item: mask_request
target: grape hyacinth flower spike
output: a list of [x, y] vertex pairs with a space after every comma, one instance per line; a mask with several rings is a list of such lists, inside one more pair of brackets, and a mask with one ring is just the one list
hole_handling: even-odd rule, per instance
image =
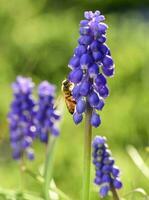
[[57, 112], [56, 108], [54, 107], [55, 97], [55, 90], [56, 90], [55, 86], [51, 84], [46, 81], [44, 81], [39, 85], [38, 90], [38, 95], [39, 97], [38, 106], [36, 120], [37, 128], [40, 140], [45, 143], [48, 143], [48, 138], [50, 133], [55, 136], [58, 136], [59, 134], [59, 128], [57, 127], [57, 123], [58, 123], [60, 119], [60, 115]]
[[77, 124], [81, 122], [83, 118], [82, 114], [83, 115], [89, 106], [92, 110], [92, 115], [90, 121], [91, 125], [95, 127], [99, 126], [101, 122], [99, 114], [97, 112], [101, 110], [104, 106], [104, 100], [109, 96], [109, 90], [107, 85], [107, 81], [106, 77], [110, 77], [114, 75], [114, 63], [110, 51], [109, 47], [105, 44], [106, 40], [106, 32], [108, 27], [104, 22], [105, 18], [99, 11], [93, 12], [89, 11], [84, 13], [85, 19], [80, 22], [80, 37], [78, 41], [78, 45], [74, 51], [74, 54], [70, 61], [68, 65], [72, 70], [69, 75], [68, 80], [75, 84], [73, 89], [72, 94], [74, 98], [77, 103], [75, 111], [73, 117], [75, 123]]
[[35, 103], [32, 96], [32, 92], [34, 87], [34, 83], [32, 82], [31, 78], [27, 78], [19, 76], [18, 76], [16, 80], [17, 81], [12, 84], [12, 88], [14, 93], [14, 98], [11, 104], [10, 111], [8, 115], [10, 134], [10, 141], [13, 151], [13, 158], [17, 160], [21, 159], [25, 153], [27, 155], [28, 159], [32, 160], [34, 157], [34, 152], [32, 148], [32, 143], [34, 139], [36, 136], [36, 127], [34, 123], [35, 110], [34, 112]]
[[58, 122], [60, 121], [60, 115], [58, 114], [54, 104], [55, 102], [55, 93], [56, 87], [48, 82], [49, 81], [44, 81], [39, 85], [38, 89], [38, 93], [39, 97], [37, 113], [36, 120], [38, 134], [41, 141], [46, 144], [47, 149], [44, 170], [44, 191], [45, 199], [48, 200], [50, 199], [49, 192], [49, 187], [52, 177], [53, 166], [54, 154], [55, 146], [57, 138], [59, 134]]
[[75, 124], [79, 124], [83, 120], [83, 115], [85, 112], [85, 124], [84, 147], [84, 164], [83, 187], [83, 200], [89, 200], [90, 176], [91, 147], [92, 130], [92, 126], [97, 128], [101, 124], [101, 120], [98, 111], [101, 111], [104, 106], [105, 99], [109, 96], [109, 90], [107, 84], [107, 77], [112, 77], [114, 74], [114, 64], [109, 47], [106, 44], [106, 33], [108, 26], [104, 23], [105, 17], [99, 11], [91, 12], [93, 11], [88, 11], [84, 13], [85, 19], [80, 21], [80, 31], [79, 29], [80, 36], [78, 40], [78, 45], [75, 49], [72, 57], [69, 62], [68, 66], [71, 70], [68, 76], [68, 80], [74, 84], [74, 87], [72, 91], [72, 95], [76, 103], [75, 111], [73, 115], [73, 119]]
[[112, 191], [114, 199], [117, 200], [119, 200], [119, 197], [116, 190], [121, 188], [122, 187], [122, 183], [119, 178], [120, 174], [120, 170], [115, 165], [115, 161], [111, 154], [111, 153], [108, 147], [106, 138], [105, 137], [97, 136], [94, 139], [92, 144], [93, 148], [93, 155], [92, 153], [93, 159], [93, 163], [95, 166], [96, 175], [94, 181], [96, 185], [100, 186], [100, 190], [99, 193], [101, 197], [103, 197], [107, 196], [108, 192], [111, 191]]

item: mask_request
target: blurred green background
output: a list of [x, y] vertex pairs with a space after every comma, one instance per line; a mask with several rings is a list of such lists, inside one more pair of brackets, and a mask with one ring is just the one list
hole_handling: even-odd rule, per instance
[[[17, 75], [31, 76], [37, 84], [42, 80], [47, 80], [57, 85], [58, 96], [60, 93], [61, 83], [69, 71], [67, 67], [68, 62], [77, 44], [79, 22], [83, 17], [84, 10], [95, 10], [99, 9], [106, 17], [106, 22], [109, 26], [107, 42], [111, 49], [112, 54], [115, 61], [116, 69], [115, 77], [108, 81], [111, 93], [110, 97], [106, 101], [106, 105], [101, 114], [102, 124], [100, 128], [93, 130], [94, 134], [98, 134], [105, 135], [116, 159], [116, 163], [121, 168], [124, 187], [120, 192], [121, 196], [127, 193], [134, 188], [142, 188], [149, 194], [149, 180], [139, 171], [130, 158], [126, 150], [127, 145], [131, 144], [135, 146], [149, 167], [149, 152], [145, 149], [149, 144], [149, 1], [141, 0], [47, 0], [0, 0], [0, 187], [8, 189], [18, 189], [20, 186], [20, 179], [19, 175], [18, 164], [11, 159], [11, 150], [9, 144], [9, 135], [8, 126], [6, 118], [9, 110], [9, 106], [12, 99], [11, 82], [14, 81]], [[73, 123], [72, 118], [65, 109], [63, 119], [61, 125], [62, 131], [58, 142], [54, 172], [54, 177], [57, 185], [75, 200], [80, 199], [82, 179], [83, 127], [83, 123], [76, 127]], [[44, 152], [44, 146], [36, 141], [35, 145], [36, 153], [36, 160], [33, 162], [28, 162], [28, 167], [37, 172], [45, 157]], [[28, 175], [25, 179], [25, 186], [26, 190], [40, 191], [41, 187], [32, 180]], [[95, 186], [92, 183], [92, 193], [91, 200], [95, 200], [99, 199]], [[144, 199], [140, 194], [135, 194], [126, 198], [135, 200]]]

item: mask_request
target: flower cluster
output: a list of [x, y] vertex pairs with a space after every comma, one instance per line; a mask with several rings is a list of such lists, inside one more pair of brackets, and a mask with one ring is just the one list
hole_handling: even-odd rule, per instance
[[32, 160], [34, 157], [34, 153], [32, 148], [31, 148], [34, 137], [35, 139], [36, 133], [36, 128], [34, 122], [35, 110], [34, 112], [35, 103], [32, 97], [32, 92], [34, 85], [34, 84], [30, 78], [25, 78], [21, 76], [17, 78], [16, 82], [13, 83], [12, 86], [14, 93], [14, 98], [11, 105], [11, 109], [9, 115], [8, 115], [10, 130], [10, 140], [13, 151], [13, 158], [17, 160], [18, 159], [19, 159], [24, 155], [22, 154], [26, 154], [28, 158]]
[[73, 116], [74, 122], [77, 124], [81, 122], [83, 118], [82, 114], [86, 111], [87, 104], [93, 109], [91, 120], [91, 125], [95, 127], [99, 126], [101, 122], [100, 117], [97, 113], [98, 110], [102, 110], [104, 104], [104, 100], [109, 94], [109, 90], [107, 84], [106, 76], [111, 77], [114, 73], [114, 64], [111, 55], [109, 47], [105, 44], [106, 38], [106, 31], [108, 27], [103, 21], [105, 20], [105, 16], [101, 15], [99, 11], [93, 12], [89, 11], [84, 13], [85, 19], [80, 22], [80, 37], [78, 41], [78, 45], [75, 50], [73, 56], [70, 61], [68, 66], [72, 69], [68, 77], [69, 80], [74, 83], [74, 88], [72, 94], [77, 103], [75, 112]]
[[56, 108], [54, 108], [55, 87], [56, 86], [52, 85], [46, 81], [44, 81], [39, 85], [38, 90], [38, 95], [39, 97], [38, 106], [36, 118], [37, 130], [41, 141], [47, 143], [48, 141], [49, 132], [55, 136], [58, 136], [59, 134], [59, 130], [57, 126], [56, 127], [56, 122], [58, 122], [60, 118], [60, 116], [61, 115], [57, 114]]
[[105, 137], [97, 136], [94, 138], [92, 146], [93, 146], [93, 163], [95, 166], [96, 172], [96, 176], [94, 181], [95, 183], [96, 184], [101, 186], [100, 189], [99, 194], [100, 192], [101, 197], [105, 197], [111, 189], [111, 187], [114, 187], [116, 189], [120, 189], [122, 186], [122, 184], [119, 178], [120, 171], [114, 164], [115, 162], [113, 158], [111, 157], [111, 153], [106, 142], [106, 138]]
[[34, 152], [32, 148], [32, 144], [34, 139], [38, 136], [42, 142], [48, 143], [48, 135], [50, 131], [54, 136], [59, 135], [59, 130], [56, 123], [61, 117], [56, 113], [56, 109], [54, 107], [55, 90], [55, 86], [52, 85], [46, 81], [42, 82], [39, 86], [38, 91], [39, 98], [38, 102], [35, 102], [32, 95], [34, 87], [34, 84], [31, 79], [19, 76], [16, 80], [12, 85], [13, 90], [14, 94], [14, 98], [11, 104], [10, 111], [8, 115], [9, 124], [10, 130], [10, 140], [13, 151], [13, 158], [17, 160], [22, 158], [25, 153], [30, 160], [34, 159]]

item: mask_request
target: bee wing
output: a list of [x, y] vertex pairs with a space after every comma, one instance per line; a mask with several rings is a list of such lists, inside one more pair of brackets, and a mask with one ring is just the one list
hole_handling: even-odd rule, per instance
[[64, 112], [64, 100], [63, 95], [59, 95], [56, 100], [55, 102], [54, 109], [56, 109], [60, 112], [61, 116]]

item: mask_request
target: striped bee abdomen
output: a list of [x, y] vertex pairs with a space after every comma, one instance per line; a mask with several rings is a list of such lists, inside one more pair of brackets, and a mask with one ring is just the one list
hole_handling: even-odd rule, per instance
[[68, 80], [64, 80], [62, 84], [62, 90], [64, 94], [65, 101], [68, 111], [72, 114], [73, 114], [75, 109], [76, 103], [76, 102], [73, 97], [72, 95], [73, 83], [72, 83]]

